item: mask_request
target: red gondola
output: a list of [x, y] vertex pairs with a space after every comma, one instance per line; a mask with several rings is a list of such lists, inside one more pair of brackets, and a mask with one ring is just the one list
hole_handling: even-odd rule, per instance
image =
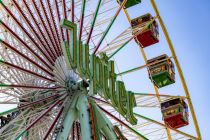
[[170, 127], [175, 129], [188, 125], [189, 123], [188, 116], [189, 118], [188, 107], [187, 105], [182, 98], [174, 98], [169, 100], [168, 100], [161, 103], [161, 110], [163, 115], [163, 119], [166, 125], [168, 125]]
[[154, 19], [151, 15], [151, 14], [147, 13], [149, 14], [146, 14], [137, 18], [136, 18], [131, 21], [131, 25], [133, 29], [133, 34], [135, 34], [144, 27], [148, 25], [147, 24], [151, 21], [154, 20], [150, 25], [139, 34], [137, 36], [135, 40], [137, 41], [137, 43], [141, 44], [141, 47], [144, 48], [159, 42], [159, 38], [158, 25], [156, 21]]

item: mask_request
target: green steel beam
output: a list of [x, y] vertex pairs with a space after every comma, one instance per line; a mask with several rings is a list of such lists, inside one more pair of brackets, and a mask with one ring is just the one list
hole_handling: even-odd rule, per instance
[[150, 140], [136, 130], [129, 126], [128, 128], [132, 131], [137, 135], [145, 140]]
[[2, 59], [0, 59], [0, 64], [4, 63], [4, 60]]
[[13, 112], [18, 111], [18, 108], [15, 108], [8, 110], [0, 113], [0, 116], [2, 116]]
[[87, 94], [88, 93], [79, 91], [80, 92], [77, 92], [73, 98], [73, 101], [70, 106], [68, 110], [66, 115], [65, 116], [63, 126], [64, 124], [64, 130], [60, 133], [58, 135], [56, 139], [57, 140], [64, 140], [68, 139], [69, 134], [70, 132], [74, 121], [78, 119], [80, 120], [81, 127], [82, 139], [91, 140], [91, 131], [89, 115], [89, 105], [87, 99]]
[[89, 110], [89, 105], [87, 97], [87, 95], [83, 94], [78, 98], [77, 102], [77, 106], [76, 107], [79, 111], [79, 119], [81, 127], [81, 130], [82, 140], [91, 140], [92, 138], [90, 121]]
[[146, 67], [157, 64], [157, 63], [165, 61], [170, 59], [173, 57], [170, 57], [162, 60], [156, 61], [152, 63], [141, 66], [137, 67], [131, 69], [117, 74], [117, 76], [122, 75], [133, 72]]
[[10, 87], [11, 85], [0, 83], [0, 87]]
[[99, 11], [100, 7], [102, 3], [102, 0], [99, 0], [95, 13], [91, 26], [91, 27], [88, 37], [86, 44], [88, 45], [93, 31], [96, 21]]
[[134, 113], [136, 116], [144, 119], [150, 121], [154, 123], [154, 122], [160, 124], [162, 124], [154, 120], [139, 114], [135, 113]]
[[78, 113], [74, 108], [70, 107], [69, 106], [69, 110], [68, 110], [66, 115], [64, 121], [63, 125], [64, 129], [61, 133], [59, 133], [56, 139], [57, 140], [66, 140], [68, 137], [72, 127], [73, 123], [78, 117]]
[[3, 4], [3, 2], [4, 1], [0, 0], [0, 4]]
[[110, 56], [109, 55], [108, 61], [110, 59], [122, 49], [133, 39], [130, 39], [127, 41], [119, 48]]
[[185, 99], [187, 97], [183, 96], [177, 96], [179, 95], [175, 96], [163, 94], [155, 95], [157, 94], [145, 93], [134, 93], [135, 95], [144, 96], [155, 96], [166, 97], [177, 98], [181, 98]]
[[133, 72], [143, 67], [141, 65], [140, 67], [136, 67], [126, 71], [122, 72], [116, 75], [118, 76], [123, 75], [128, 73]]
[[122, 49], [132, 40], [135, 38], [145, 30], [152, 24], [154, 20], [153, 20], [149, 22], [143, 27], [143, 28], [134, 35], [127, 41], [119, 48], [110, 56], [109, 55], [109, 59], [110, 59]]
[[128, 0], [124, 0], [122, 4], [113, 18], [111, 22], [105, 31], [99, 42], [94, 51], [94, 55], [96, 53], [103, 41], [110, 30], [113, 24], [118, 16], [120, 12], [123, 8], [127, 1]]

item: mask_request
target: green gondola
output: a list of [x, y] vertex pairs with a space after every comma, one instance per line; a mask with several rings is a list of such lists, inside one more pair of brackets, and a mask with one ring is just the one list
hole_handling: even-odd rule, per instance
[[[128, 8], [136, 5], [142, 2], [140, 1], [142, 0], [127, 0], [126, 5], [125, 3], [125, 8]], [[124, 0], [117, 0], [117, 2], [121, 4]]]
[[147, 61], [148, 66], [149, 64], [148, 69], [149, 77], [154, 84], [159, 88], [175, 83], [175, 74], [174, 65], [172, 61], [170, 60], [168, 56], [164, 54], [164, 55], [159, 56], [154, 58]]

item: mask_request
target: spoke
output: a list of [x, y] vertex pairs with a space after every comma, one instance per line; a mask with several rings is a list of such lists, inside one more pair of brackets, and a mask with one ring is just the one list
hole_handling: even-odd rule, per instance
[[152, 63], [137, 67], [126, 71], [122, 72], [116, 75], [119, 76], [123, 75], [134, 72], [138, 70], [140, 70], [144, 68], [146, 68], [152, 65], [154, 65], [158, 63], [166, 61], [171, 59], [173, 57], [169, 57], [169, 58], [164, 59], [153, 62]]
[[136, 34], [134, 35], [127, 41], [119, 48], [112, 54], [111, 55], [110, 57], [109, 55], [109, 59], [110, 59], [122, 49], [131, 41], [135, 38], [140, 34], [146, 30], [154, 21], [153, 19], [152, 21], [150, 21], [147, 25], [143, 26], [145, 27], [140, 30], [136, 32], [138, 33], [134, 33]]
[[[51, 64], [52, 66], [53, 64], [53, 62], [51, 61], [46, 53], [34, 39], [29, 33], [18, 20], [6, 6], [2, 3], [1, 4], [3, 7], [10, 15], [14, 20], [18, 26], [26, 35], [37, 48], [43, 55]], [[42, 58], [38, 55], [33, 52], [33, 50], [32, 52], [30, 48], [20, 37], [19, 38], [17, 34], [14, 33], [16, 32], [13, 32], [5, 23], [4, 24], [2, 20], [1, 23], [9, 32], [15, 36], [17, 40], [18, 40], [33, 53], [35, 54], [33, 55], [37, 55], [35, 56], [40, 59], [47, 67], [51, 68], [49, 64], [44, 61], [43, 58]]]
[[24, 109], [31, 106], [39, 103], [44, 101], [51, 100], [53, 98], [58, 98], [58, 100], [60, 95], [59, 94], [55, 94], [55, 95], [50, 96], [46, 98], [41, 99], [30, 103], [28, 103], [18, 106], [19, 109]]
[[53, 61], [54, 57], [55, 56], [51, 56], [53, 55], [49, 52], [49, 48], [48, 50], [47, 47], [42, 40], [38, 33], [36, 32], [31, 23], [24, 13], [23, 12], [20, 7], [16, 1], [17, 0], [12, 0], [14, 4], [17, 8], [19, 12], [22, 16], [30, 28], [33, 32], [36, 38], [36, 40], [40, 41], [40, 42], [45, 49], [49, 56], [50, 56], [51, 60], [52, 63], [54, 60]]
[[[66, 0], [64, 0], [62, 1], [63, 9], [63, 16], [66, 20], [67, 19], [67, 15], [66, 4]], [[66, 32], [66, 39], [68, 43], [70, 43], [69, 40], [69, 33], [67, 29]], [[74, 16], [74, 15], [73, 14], [73, 16]]]
[[58, 45], [57, 48], [57, 49], [59, 53], [59, 57], [61, 54], [61, 42], [60, 37], [58, 33], [58, 30], [57, 25], [55, 19], [55, 18], [52, 11], [53, 11], [52, 7], [49, 1], [47, 0], [47, 2], [48, 8], [50, 12], [50, 17], [51, 21], [50, 24], [52, 22], [53, 23], [54, 31], [56, 35], [58, 42], [59, 47]]
[[89, 44], [93, 31], [96, 21], [99, 11], [100, 7], [102, 3], [102, 0], [99, 0], [96, 10], [94, 16], [91, 26], [91, 28], [89, 32], [89, 33], [86, 44], [89, 45]]
[[100, 40], [98, 44], [94, 50], [94, 55], [96, 53], [103, 41], [110, 30], [113, 24], [118, 16], [120, 12], [123, 8], [127, 1], [128, 0], [124, 0], [122, 4], [116, 13], [111, 22], [104, 33]]
[[38, 77], [45, 80], [52, 82], [56, 82], [55, 81], [44, 76], [38, 74], [34, 72], [20, 67], [16, 65], [12, 64], [8, 62], [6, 62], [2, 60], [0, 60], [0, 64], [4, 64], [4, 65], [17, 69], [15, 70], [19, 70], [27, 73]]
[[52, 105], [41, 115], [34, 121], [21, 133], [15, 138], [18, 139], [25, 133], [27, 132], [25, 131], [27, 131], [31, 128], [39, 121], [48, 113], [57, 105], [60, 104], [63, 99], [61, 99], [57, 101]]
[[0, 113], [0, 116], [2, 116], [13, 112], [18, 111], [18, 108], [15, 108], [8, 110]]
[[78, 38], [80, 42], [82, 38], [83, 27], [84, 19], [86, 4], [86, 0], [82, 0], [82, 7], [80, 21], [80, 26], [79, 30], [80, 28], [79, 33], [79, 38]]
[[46, 140], [51, 132], [53, 128], [57, 122], [62, 113], [64, 109], [64, 107], [63, 105], [55, 118], [53, 122], [46, 133], [44, 137], [44, 140]]
[[74, 17], [75, 15], [75, 0], [72, 0], [72, 4], [71, 2], [72, 6], [72, 10], [71, 12], [72, 14], [72, 20], [73, 24], [75, 21]]
[[166, 125], [151, 119], [136, 113], [134, 113], [136, 116], [147, 120], [162, 126], [166, 128], [172, 129], [172, 130], [177, 132], [183, 135], [193, 139], [197, 139], [197, 138], [188, 134], [183, 132], [176, 129], [171, 128], [167, 126]]
[[51, 90], [55, 90], [59, 88], [60, 87], [48, 87], [34, 86], [30, 85], [32, 86], [28, 85], [16, 85], [10, 84], [12, 85], [6, 84], [1, 83], [0, 86], [0, 87], [13, 88], [20, 88], [33, 89], [40, 89]]
[[16, 53], [31, 63], [35, 65], [45, 72], [51, 76], [52, 76], [54, 75], [42, 66], [39, 65], [41, 64], [39, 64], [33, 60], [29, 58], [29, 57], [17, 50], [17, 49], [6, 42], [0, 39], [0, 43], [1, 43]]
[[[51, 48], [51, 52], [53, 52], [52, 55], [53, 53], [55, 60], [56, 58], [56, 52], [53, 46], [55, 46], [55, 44], [50, 34], [49, 35], [49, 31], [40, 12], [36, 3], [32, 1], [32, 4], [36, 13], [36, 15], [38, 15], [39, 21], [41, 21], [42, 26], [43, 24], [43, 28], [45, 32], [47, 35], [44, 35], [43, 31], [41, 30], [39, 25], [40, 23], [36, 21], [35, 17], [32, 15], [33, 20], [35, 21], [38, 28], [42, 35], [45, 40], [47, 40], [45, 36], [47, 36], [49, 39], [51, 44], [50, 46], [48, 42], [47, 45]], [[26, 0], [23, 0], [30, 14], [31, 12], [30, 7], [29, 7], [25, 1]]]
[[148, 93], [134, 93], [135, 95], [144, 96], [157, 96], [164, 97], [175, 98], [179, 97], [180, 98], [187, 98], [183, 96], [179, 96], [177, 95], [178, 96], [174, 96], [167, 94], [159, 94], [159, 95]]
[[15, 102], [3, 101], [5, 102], [0, 102], [0, 104], [8, 104], [13, 105], [14, 104], [15, 105], [19, 103], [20, 102]]
[[22, 45], [23, 43], [23, 47], [24, 46], [37, 58], [51, 70], [52, 70], [52, 68], [47, 62], [42, 59], [44, 58], [42, 58], [36, 53], [35, 52], [35, 51], [31, 49], [32, 48], [28, 46], [26, 42], [25, 42], [13, 31], [2, 21], [0, 21], [0, 23], [7, 31], [11, 33], [12, 37], [13, 35], [15, 39], [16, 37], [17, 41], [19, 41]]
[[[58, 58], [59, 54], [59, 44], [56, 38], [54, 33], [53, 32], [52, 25], [49, 23], [51, 23], [47, 13], [47, 11], [42, 0], [39, 1], [43, 12], [45, 17], [46, 21], [45, 25], [49, 25], [48, 26], [50, 30], [50, 34], [52, 35], [53, 39], [55, 42], [54, 50], [55, 50]], [[49, 1], [47, 2], [48, 4], [49, 6]]]
[[148, 139], [143, 135], [141, 134], [137, 131], [122, 121], [115, 116], [110, 113], [106, 110], [100, 106], [98, 104], [98, 107], [108, 115], [114, 119], [114, 120], [118, 121], [118, 122], [126, 127], [137, 135], [141, 138], [145, 140], [150, 140]]
[[[61, 21], [61, 15], [59, 9], [59, 8], [57, 0], [54, 0], [55, 4], [57, 17], [58, 23], [62, 22]], [[63, 28], [62, 30], [60, 26], [59, 25], [60, 32], [62, 39], [63, 42], [64, 40], [64, 35]], [[74, 0], [72, 0], [72, 1], [73, 1]]]

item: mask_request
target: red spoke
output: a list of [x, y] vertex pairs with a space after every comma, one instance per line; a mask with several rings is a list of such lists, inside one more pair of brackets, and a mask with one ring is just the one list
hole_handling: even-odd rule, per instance
[[4, 44], [5, 46], [13, 51], [25, 59], [39, 68], [51, 76], [55, 76], [54, 75], [42, 66], [35, 61], [31, 59], [27, 56], [19, 51], [14, 47], [2, 40], [1, 39], [0, 43]]
[[52, 44], [52, 45], [51, 49], [53, 50], [55, 57], [57, 54], [55, 48], [52, 46], [56, 46], [55, 42], [54, 42], [52, 37], [51, 36], [49, 31], [47, 27], [41, 14], [37, 4], [35, 3], [37, 2], [32, 2], [32, 4], [34, 8], [34, 9], [36, 12], [43, 26], [43, 28], [48, 36]]
[[82, 38], [83, 25], [84, 21], [85, 8], [86, 4], [86, 0], [82, 0], [82, 7], [80, 21], [80, 26], [79, 30], [80, 29], [79, 34], [79, 38], [78, 38], [80, 42]]
[[[14, 20], [20, 28], [27, 36], [32, 42], [36, 47], [44, 56], [51, 64], [52, 66], [53, 64], [52, 60], [50, 60], [50, 59], [46, 53], [45, 51], [44, 53], [44, 51], [29, 33], [17, 19], [7, 7], [3, 4], [2, 4], [4, 9], [5, 9]], [[22, 39], [5, 24], [2, 21], [1, 25], [2, 23], [4, 27], [8, 30], [23, 44], [28, 48], [30, 48]], [[34, 51], [31, 52], [35, 54], [34, 55], [38, 56], [36, 57], [38, 58], [49, 68], [51, 68], [51, 66], [42, 59], [38, 54], [34, 53]], [[31, 48], [30, 51], [32, 50]]]
[[60, 104], [63, 99], [61, 99], [57, 101], [50, 107], [41, 115], [27, 127], [22, 133], [18, 135], [16, 139], [18, 139], [26, 132], [31, 128], [38, 122], [46, 115], [56, 106]]
[[18, 106], [19, 109], [24, 109], [31, 106], [39, 103], [44, 101], [49, 100], [53, 98], [61, 96], [59, 94], [55, 94], [55, 95], [50, 96], [46, 98], [41, 99], [30, 103], [28, 103]]
[[[66, 0], [63, 0], [62, 5], [63, 3], [63, 10], [64, 18], [67, 19], [67, 15], [66, 6]], [[67, 29], [66, 32], [66, 38], [68, 43], [70, 43], [69, 40], [69, 33]]]
[[40, 41], [42, 45], [45, 49], [52, 60], [53, 62], [54, 60], [54, 56], [52, 56], [52, 53], [50, 53], [48, 48], [47, 47], [44, 43], [43, 41], [37, 32], [36, 32], [31, 23], [24, 13], [21, 9], [17, 2], [14, 0], [13, 1], [14, 5], [16, 6], [18, 10], [21, 14], [26, 22], [26, 24], [27, 22], [30, 28], [33, 32], [37, 38], [37, 40], [39, 40]]
[[[61, 17], [58, 6], [57, 0], [55, 0], [56, 11], [59, 23], [60, 23], [61, 19]], [[61, 34], [62, 39], [64, 42], [64, 36], [63, 29], [61, 29], [60, 25], [59, 27]]]
[[60, 110], [54, 120], [50, 127], [45, 135], [43, 139], [46, 140], [49, 135], [53, 129], [55, 125], [60, 117], [64, 109], [64, 106], [62, 106]]
[[61, 54], [61, 47], [60, 49], [61, 43], [62, 43], [60, 39], [60, 35], [58, 34], [58, 30], [55, 20], [55, 18], [52, 12], [52, 6], [51, 6], [49, 1], [47, 0], [47, 2], [49, 9], [50, 14], [53, 24], [53, 26], [56, 32], [54, 33], [56, 34], [59, 46], [57, 49], [58, 49], [59, 53], [60, 56]]
[[74, 19], [75, 7], [75, 2], [76, 1], [72, 0], [72, 21], [74, 24]]
[[81, 136], [80, 127], [80, 123], [78, 122], [76, 122], [76, 126], [77, 134], [77, 140], [81, 140]]
[[33, 51], [32, 48], [25, 43], [17, 34], [13, 31], [5, 24], [1, 21], [1, 25], [3, 25], [5, 29], [13, 35], [17, 40], [18, 41], [22, 44], [36, 57], [44, 64], [51, 70], [52, 70], [52, 68], [47, 62], [46, 64], [46, 60], [42, 60], [44, 59], [42, 58], [36, 53], [35, 53], [34, 49]]
[[[32, 19], [36, 26], [36, 27], [39, 31], [41, 35], [41, 36], [45, 42], [47, 44], [48, 48], [51, 48], [51, 45], [50, 46], [49, 42], [52, 44], [52, 42], [50, 42], [46, 37], [40, 27], [38, 21], [37, 21], [32, 13], [31, 9], [30, 9], [28, 4], [27, 4], [25, 0], [23, 0], [23, 2], [25, 6], [28, 11], [28, 12], [30, 15]], [[53, 60], [57, 59], [56, 58], [56, 56], [52, 50], [50, 49], [48, 49], [53, 57]]]
[[106, 110], [100, 106], [98, 104], [98, 107], [108, 115], [121, 124], [126, 127], [130, 129], [130, 126], [129, 126], [121, 120]]
[[51, 23], [47, 13], [47, 11], [44, 5], [42, 0], [40, 0], [40, 3], [44, 13], [44, 15], [46, 18], [46, 24], [49, 26], [50, 30], [51, 35], [52, 33], [53, 39], [55, 42], [56, 46], [54, 46], [55, 50], [57, 54], [57, 56], [59, 56], [59, 52], [58, 47], [59, 49], [58, 45], [59, 47], [59, 43], [58, 43], [52, 28], [52, 25], [49, 23]]
[[12, 64], [8, 62], [1, 62], [4, 64], [10, 67], [12, 67], [16, 69], [30, 74], [38, 77], [51, 82], [55, 82], [55, 81], [44, 76], [38, 74], [34, 72], [20, 67], [16, 65]]

